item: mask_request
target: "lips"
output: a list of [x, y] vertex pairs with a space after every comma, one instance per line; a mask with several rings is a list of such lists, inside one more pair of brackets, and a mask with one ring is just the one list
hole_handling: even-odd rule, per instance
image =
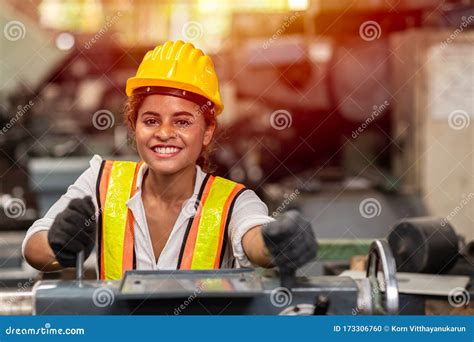
[[157, 145], [151, 148], [151, 149], [157, 157], [166, 158], [173, 157], [179, 153], [182, 149], [181, 147], [169, 145]]

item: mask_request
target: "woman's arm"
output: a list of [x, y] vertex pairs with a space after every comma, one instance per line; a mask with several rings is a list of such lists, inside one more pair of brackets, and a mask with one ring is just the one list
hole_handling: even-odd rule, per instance
[[40, 271], [47, 272], [59, 271], [63, 268], [56, 259], [54, 253], [49, 244], [47, 238], [48, 232], [47, 230], [43, 230], [34, 234], [30, 237], [26, 243], [24, 255], [27, 262], [33, 267]]
[[268, 216], [268, 209], [264, 202], [251, 189], [247, 189], [241, 193], [235, 201], [229, 226], [229, 240], [232, 241], [232, 251], [236, 261], [236, 267], [253, 267], [257, 265], [263, 267], [272, 267], [271, 258], [266, 249], [261, 232], [264, 225], [274, 221], [274, 218]]
[[82, 173], [76, 181], [72, 185], [68, 187], [67, 192], [63, 195], [52, 205], [44, 216], [33, 223], [26, 235], [22, 247], [22, 253], [26, 260], [32, 267], [45, 272], [54, 271], [61, 269], [61, 265], [56, 265], [53, 251], [48, 242], [48, 232], [57, 216], [67, 208], [71, 201], [76, 198], [83, 198], [90, 195], [95, 201], [95, 191], [98, 174], [102, 160], [100, 156], [96, 155], [89, 161], [90, 167]]
[[251, 262], [260, 266], [269, 268], [274, 266], [271, 261], [271, 257], [265, 245], [261, 232], [262, 226], [260, 225], [252, 228], [243, 235], [242, 240], [242, 244], [244, 251], [248, 258]]

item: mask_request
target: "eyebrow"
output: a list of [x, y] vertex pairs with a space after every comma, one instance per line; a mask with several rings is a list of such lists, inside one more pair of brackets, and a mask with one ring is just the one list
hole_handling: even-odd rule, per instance
[[[195, 116], [191, 113], [187, 111], [178, 111], [173, 113], [172, 116], [189, 116], [193, 117]], [[147, 115], [160, 116], [162, 115], [158, 112], [152, 111], [147, 111], [143, 113], [142, 112], [142, 116]]]

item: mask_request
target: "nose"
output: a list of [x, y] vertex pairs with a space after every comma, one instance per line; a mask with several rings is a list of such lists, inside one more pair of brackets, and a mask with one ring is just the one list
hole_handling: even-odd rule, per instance
[[174, 138], [176, 138], [177, 134], [177, 133], [175, 129], [171, 124], [164, 122], [155, 130], [154, 135], [156, 135], [154, 136], [160, 140], [161, 140], [165, 141]]

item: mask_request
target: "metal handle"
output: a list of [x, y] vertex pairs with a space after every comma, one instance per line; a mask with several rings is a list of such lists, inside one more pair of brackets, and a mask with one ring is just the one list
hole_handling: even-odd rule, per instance
[[76, 280], [77, 280], [81, 281], [83, 278], [83, 273], [84, 255], [84, 251], [82, 250], [79, 252], [78, 253], [76, 259]]
[[[374, 312], [377, 314], [385, 314], [394, 315], [398, 314], [399, 304], [399, 296], [398, 285], [396, 277], [396, 264], [393, 255], [387, 242], [383, 240], [375, 240], [370, 247], [367, 269], [367, 278], [369, 279], [372, 289], [374, 308]], [[383, 274], [383, 283], [379, 283], [378, 276], [379, 266], [381, 266]], [[385, 294], [383, 298], [380, 294], [384, 291]]]
[[287, 269], [283, 270], [280, 270], [280, 286], [286, 288], [291, 291], [292, 289], [295, 285], [296, 280], [295, 276], [296, 272], [294, 269], [285, 270]]

